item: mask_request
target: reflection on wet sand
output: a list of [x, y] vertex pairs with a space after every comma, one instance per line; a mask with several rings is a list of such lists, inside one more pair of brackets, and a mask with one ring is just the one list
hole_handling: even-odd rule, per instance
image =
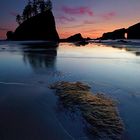
[[89, 44], [89, 42], [87, 41], [81, 41], [77, 42], [72, 43], [76, 46], [85, 46]]
[[126, 48], [126, 52], [127, 51], [134, 53], [136, 56], [140, 56], [140, 48], [136, 48], [132, 47], [134, 48]]
[[[48, 140], [68, 140], [72, 139], [71, 137], [65, 130], [61, 125], [55, 116], [55, 114], [53, 110], [53, 106], [55, 102], [55, 98], [49, 94], [50, 92], [47, 88], [41, 87], [34, 85], [28, 86], [28, 83], [27, 85], [15, 84], [1, 84], [0, 87], [1, 94], [0, 95], [1, 102], [0, 103], [0, 138], [2, 140]], [[57, 53], [57, 48], [50, 48], [48, 49], [39, 47], [37, 48], [31, 49], [30, 46], [22, 48], [22, 53], [23, 59], [25, 63], [30, 65], [34, 71], [42, 75], [42, 71], [46, 72], [45, 74], [50, 71], [54, 72], [54, 69], [56, 72], [55, 64]], [[21, 63], [23, 62], [21, 59]]]
[[26, 65], [29, 64], [32, 68], [35, 73], [43, 74], [46, 73], [50, 75], [51, 75], [51, 73], [59, 75], [61, 73], [57, 72], [56, 68], [56, 64], [57, 48], [58, 46], [57, 45], [54, 47], [46, 47], [48, 46], [44, 47], [40, 46], [39, 45], [35, 47], [29, 45], [26, 47], [24, 47], [23, 52], [23, 60]]
[[121, 45], [123, 46], [118, 46], [112, 45], [113, 48], [115, 48], [127, 51], [132, 53], [136, 55], [136, 56], [140, 56], [140, 48], [136, 47], [131, 47], [125, 46]]

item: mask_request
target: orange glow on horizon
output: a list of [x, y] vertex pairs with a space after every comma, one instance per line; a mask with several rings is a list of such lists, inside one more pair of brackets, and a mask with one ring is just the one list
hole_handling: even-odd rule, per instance
[[6, 35], [7, 31], [0, 31], [0, 40], [6, 39]]
[[85, 25], [73, 28], [71, 27], [72, 28], [58, 27], [57, 29], [60, 36], [60, 38], [66, 38], [72, 35], [79, 33], [81, 33], [84, 38], [90, 37], [91, 38], [98, 38], [102, 36], [104, 34], [102, 33], [111, 32], [117, 29], [126, 28], [126, 29], [131, 26], [139, 22], [137, 21], [132, 20], [128, 20], [125, 22], [117, 22], [114, 24], [113, 25], [112, 21], [104, 23], [105, 22], [101, 23], [94, 25], [95, 24], [91, 25]]

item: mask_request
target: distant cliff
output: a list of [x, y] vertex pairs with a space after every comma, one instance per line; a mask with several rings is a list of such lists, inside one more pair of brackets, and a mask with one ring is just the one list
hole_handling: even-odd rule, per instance
[[140, 39], [140, 23], [138, 23], [132, 26], [127, 29], [127, 38], [130, 39]]
[[121, 29], [119, 29], [112, 32], [104, 33], [102, 37], [102, 39], [125, 39], [125, 34], [126, 30], [123, 28]]
[[7, 39], [10, 40], [40, 40], [55, 41], [59, 41], [59, 36], [57, 32], [55, 24], [55, 20], [53, 14], [51, 10], [48, 10], [48, 11], [41, 13], [33, 17], [32, 17], [25, 21], [21, 24], [17, 28], [13, 34], [11, 31], [7, 32]]
[[80, 33], [73, 35], [67, 38], [66, 41], [71, 42], [79, 41], [83, 41], [84, 39]]
[[124, 29], [126, 28], [119, 29], [112, 32], [110, 32], [104, 33], [102, 37], [98, 39], [125, 39], [125, 33], [126, 35], [127, 33], [127, 38], [126, 39], [140, 39], [140, 23], [138, 23], [134, 25], [129, 27], [130, 28]]

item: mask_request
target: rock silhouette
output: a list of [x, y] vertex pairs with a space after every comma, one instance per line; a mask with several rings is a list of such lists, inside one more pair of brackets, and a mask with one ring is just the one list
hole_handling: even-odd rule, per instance
[[127, 38], [130, 39], [140, 39], [140, 23], [138, 23], [134, 25], [129, 27], [127, 30]]
[[109, 39], [126, 39], [125, 36], [126, 33], [127, 35], [127, 39], [140, 39], [140, 23], [136, 23], [138, 24], [133, 25], [126, 29], [124, 28], [116, 30], [112, 32], [110, 32], [104, 33], [102, 37], [98, 39], [104, 39], [102, 40], [106, 39], [104, 40]]
[[125, 35], [126, 29], [124, 28], [120, 29], [118, 29], [112, 32], [104, 33], [102, 37], [100, 38], [103, 39], [125, 39]]
[[7, 35], [7, 39], [9, 40], [13, 40], [14, 38], [14, 32], [10, 31], [8, 31], [6, 35]]
[[13, 34], [11, 31], [7, 32], [7, 39], [10, 40], [40, 40], [55, 41], [59, 41], [59, 36], [57, 32], [55, 24], [55, 20], [53, 14], [51, 10], [48, 10], [44, 12], [32, 17], [25, 21], [21, 24], [17, 28]]
[[66, 41], [71, 42], [80, 41], [84, 41], [84, 39], [80, 33], [79, 33], [77, 34], [76, 34], [67, 38]]

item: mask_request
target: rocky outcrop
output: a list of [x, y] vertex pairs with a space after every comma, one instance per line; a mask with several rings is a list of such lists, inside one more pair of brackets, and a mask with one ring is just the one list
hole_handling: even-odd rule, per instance
[[55, 21], [53, 14], [51, 10], [48, 10], [48, 11], [41, 13], [25, 21], [20, 25], [17, 28], [14, 33], [10, 32], [7, 33], [7, 39], [10, 40], [40, 40], [55, 41], [59, 41], [59, 36], [56, 30]]
[[[121, 29], [116, 30], [112, 32], [104, 33], [102, 37], [98, 39], [140, 39], [140, 23], [138, 23], [134, 25], [129, 27], [128, 29], [123, 28]], [[125, 32], [127, 34], [127, 38], [125, 38]]]
[[14, 38], [14, 32], [10, 31], [8, 31], [6, 35], [8, 40], [13, 40]]
[[132, 26], [127, 29], [127, 38], [130, 39], [140, 39], [140, 23], [138, 23]]
[[84, 41], [84, 39], [80, 33], [79, 33], [77, 34], [76, 34], [67, 38], [66, 41], [70, 42], [83, 41]]
[[112, 32], [104, 33], [102, 37], [100, 38], [103, 39], [125, 39], [125, 35], [126, 29], [122, 28], [123, 29], [119, 29]]

